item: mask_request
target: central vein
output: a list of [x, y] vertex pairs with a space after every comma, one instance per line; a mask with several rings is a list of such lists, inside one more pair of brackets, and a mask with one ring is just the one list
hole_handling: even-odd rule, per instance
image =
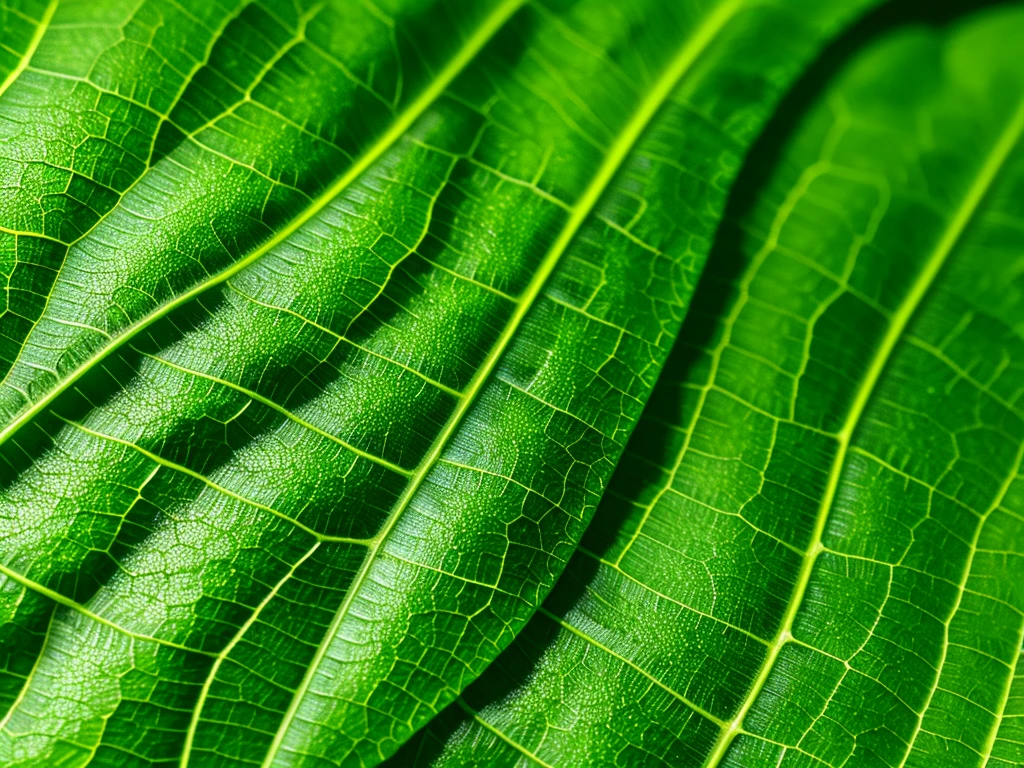
[[658, 79], [610, 148], [593, 179], [572, 209], [569, 218], [521, 296], [501, 335], [464, 392], [444, 428], [410, 480], [404, 492], [371, 546], [344, 600], [327, 631], [303, 679], [295, 693], [263, 763], [264, 768], [272, 765], [316, 671], [369, 572], [383, 544], [440, 456], [484, 386], [565, 252], [646, 128], [688, 70], [742, 6], [745, 0], [727, 0], [708, 16]]

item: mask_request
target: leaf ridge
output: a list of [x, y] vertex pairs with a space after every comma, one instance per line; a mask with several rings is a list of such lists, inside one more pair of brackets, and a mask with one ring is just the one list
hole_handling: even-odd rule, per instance
[[661, 600], [677, 605], [693, 612], [712, 622], [744, 635], [754, 641], [765, 646], [769, 645], [769, 641], [738, 625], [704, 611], [698, 609], [679, 600], [663, 593], [651, 586], [646, 584], [618, 566], [584, 547], [578, 547], [577, 552], [615, 571], [618, 575], [652, 594]]
[[602, 643], [591, 635], [587, 633], [541, 606], [537, 611], [561, 627], [631, 668], [652, 683], [683, 703], [696, 713], [713, 722], [720, 727], [724, 727], [726, 723], [692, 701], [682, 694], [658, 679], [631, 660]]
[[[418, 378], [444, 392], [455, 397], [462, 396], [459, 391], [426, 375], [412, 367], [379, 352], [375, 351], [348, 338], [344, 334], [338, 333], [290, 308], [257, 300], [239, 289], [229, 281], [227, 287], [242, 298], [258, 306], [289, 315], [333, 338], [339, 343], [344, 343], [359, 351], [405, 370]], [[402, 472], [407, 475], [412, 474], [403, 468]]]
[[462, 707], [471, 717], [483, 727], [490, 732], [525, 756], [529, 760], [542, 768], [553, 768], [555, 767], [542, 760], [526, 748], [486, 721], [475, 712], [459, 697], [457, 700]]
[[276, 411], [295, 423], [339, 445], [356, 455], [396, 473], [408, 477], [413, 473], [399, 465], [356, 447], [308, 421], [284, 406], [261, 394], [241, 385], [211, 374], [201, 372], [149, 353], [141, 353], [147, 358], [185, 374], [206, 380], [236, 391]]
[[[57, 603], [118, 632], [128, 637], [154, 643], [175, 649], [212, 657], [216, 654], [157, 637], [134, 632], [94, 612], [85, 605], [54, 590], [0, 563], [0, 573], [27, 588], [52, 600]], [[7, 717], [13, 712], [15, 707], [11, 706], [8, 711]], [[27, 689], [29, 680], [27, 678], [23, 688]], [[0, 721], [0, 727], [3, 727], [3, 721]], [[41, 652], [38, 658], [43, 658]]]
[[93, 437], [122, 445], [136, 451], [143, 456], [159, 465], [201, 481], [207, 486], [229, 498], [269, 513], [289, 523], [318, 540], [324, 542], [336, 542], [367, 545], [370, 540], [331, 536], [322, 534], [279, 510], [243, 496], [222, 486], [203, 474], [183, 465], [164, 458], [131, 441], [94, 430], [80, 423], [57, 416], [66, 423]]

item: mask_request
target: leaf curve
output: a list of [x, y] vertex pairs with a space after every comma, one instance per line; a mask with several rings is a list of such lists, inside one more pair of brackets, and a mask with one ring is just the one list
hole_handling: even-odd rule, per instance
[[[379, 761], [464, 687], [515, 634], [550, 587], [584, 528], [675, 335], [742, 152], [778, 91], [817, 41], [861, 5], [857, 1], [805, 12], [746, 3], [458, 2], [181, 4], [173, 1], [95, 3], [61, 2], [24, 70], [0, 100], [9, 176], [30, 181], [6, 208], [21, 295], [2, 336], [12, 343], [3, 388], [2, 597], [5, 665], [0, 757], [11, 764], [300, 764]], [[764, 21], [792, 32], [780, 46], [732, 62]], [[447, 23], [457, 30], [422, 52], [422, 30]], [[716, 88], [740, 87], [751, 99], [722, 104]]]
[[578, 764], [750, 766], [1006, 766], [1020, 763], [1024, 561], [1020, 555], [1024, 444], [1024, 331], [1020, 192], [1024, 90], [1012, 48], [1024, 35], [1020, 7], [982, 13], [934, 29], [916, 22], [863, 46], [777, 149], [782, 157], [719, 237], [676, 348], [579, 551], [536, 618], [478, 682], [396, 757], [395, 765]]

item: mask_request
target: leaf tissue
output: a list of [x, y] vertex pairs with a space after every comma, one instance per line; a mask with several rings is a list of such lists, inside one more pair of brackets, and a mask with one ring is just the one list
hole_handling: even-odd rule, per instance
[[678, 766], [682, 768], [1007, 768], [1024, 765], [1024, 280], [1024, 3], [837, 0], [0, 0], [0, 654], [0, 766]]

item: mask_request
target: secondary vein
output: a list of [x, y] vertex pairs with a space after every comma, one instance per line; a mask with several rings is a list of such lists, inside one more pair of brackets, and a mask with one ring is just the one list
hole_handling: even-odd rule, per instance
[[261, 246], [224, 269], [161, 305], [114, 337], [112, 341], [79, 365], [55, 387], [24, 411], [0, 432], [0, 446], [8, 440], [86, 373], [137, 334], [178, 307], [227, 280], [280, 244], [302, 227], [354, 182], [396, 143], [426, 111], [493, 36], [526, 0], [506, 0], [485, 21], [431, 83], [394, 122], [386, 133], [338, 179], [311, 202], [309, 206]]

